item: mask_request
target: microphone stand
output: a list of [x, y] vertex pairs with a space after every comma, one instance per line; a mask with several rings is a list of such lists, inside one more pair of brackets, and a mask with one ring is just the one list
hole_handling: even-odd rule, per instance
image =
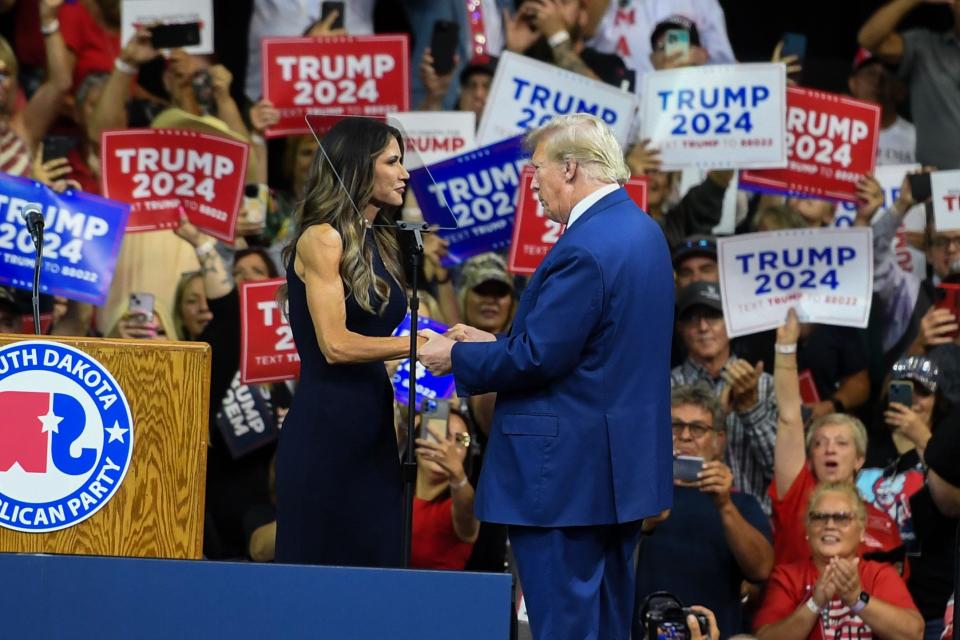
[[35, 335], [41, 335], [40, 311], [40, 281], [42, 260], [42, 256], [44, 225], [41, 223], [35, 226], [32, 236], [35, 247], [35, 261], [32, 288], [32, 309]]
[[402, 220], [395, 223], [400, 231], [411, 233], [414, 241], [411, 246], [412, 269], [410, 307], [410, 336], [409, 359], [410, 365], [406, 448], [402, 465], [402, 475], [404, 498], [404, 518], [402, 534], [402, 566], [409, 569], [411, 556], [413, 509], [416, 484], [417, 465], [414, 454], [415, 443], [416, 381], [419, 295], [419, 271], [422, 260], [424, 248], [422, 234], [429, 228], [425, 222], [411, 222]]

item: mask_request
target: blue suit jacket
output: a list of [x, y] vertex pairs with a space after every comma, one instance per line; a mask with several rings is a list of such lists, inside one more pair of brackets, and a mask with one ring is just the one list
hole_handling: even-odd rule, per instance
[[668, 246], [656, 222], [635, 206], [622, 188], [596, 202], [567, 230], [532, 277], [520, 301], [510, 334], [491, 343], [459, 343], [452, 348], [453, 370], [461, 396], [498, 391], [494, 419], [476, 499], [476, 513], [481, 520], [518, 525], [551, 527], [608, 524], [634, 521], [660, 512], [672, 502], [672, 450], [669, 367], [674, 311], [674, 286]]

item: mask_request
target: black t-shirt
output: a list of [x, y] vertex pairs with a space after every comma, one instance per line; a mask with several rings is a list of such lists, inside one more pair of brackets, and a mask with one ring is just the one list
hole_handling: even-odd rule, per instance
[[868, 362], [863, 331], [852, 328], [828, 325], [815, 325], [813, 331], [805, 338], [801, 338], [798, 347], [798, 367], [799, 371], [810, 370], [821, 400], [826, 400], [832, 397], [842, 380], [847, 377], [867, 368]]
[[[725, 638], [744, 630], [740, 596], [740, 587], [744, 577], [727, 543], [719, 514], [709, 495], [689, 487], [674, 487], [673, 504], [669, 518], [658, 526], [652, 536], [642, 538], [638, 567], [638, 603], [653, 591], [667, 591], [678, 597], [683, 605], [700, 604], [712, 610], [716, 615], [721, 637]], [[746, 521], [772, 542], [772, 534], [769, 522], [755, 497], [736, 492], [731, 495], [734, 504]]]

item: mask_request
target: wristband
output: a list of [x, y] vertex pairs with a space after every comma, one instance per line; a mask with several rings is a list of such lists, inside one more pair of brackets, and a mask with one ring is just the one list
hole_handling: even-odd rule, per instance
[[120, 57], [116, 57], [114, 65], [116, 70], [117, 70], [124, 74], [133, 76], [138, 74], [138, 68], [135, 66], [124, 62]]
[[816, 615], [820, 615], [821, 608], [815, 601], [813, 597], [810, 597], [805, 604], [808, 610]]
[[468, 477], [465, 475], [462, 481], [455, 484], [450, 482], [449, 486], [452, 491], [456, 491], [461, 489], [465, 487], [468, 483]]
[[797, 343], [789, 344], [781, 344], [777, 343], [775, 346], [776, 353], [783, 354], [793, 354], [797, 352]]
[[59, 20], [55, 18], [51, 22], [46, 25], [41, 25], [40, 31], [43, 36], [50, 36], [58, 32], [60, 28]]
[[212, 240], [208, 240], [208, 241], [202, 244], [195, 247], [195, 252], [198, 258], [203, 258], [215, 251], [216, 242]]
[[448, 284], [451, 280], [451, 276], [449, 272], [448, 271], [446, 278], [442, 279], [442, 280], [438, 278], [434, 279], [434, 283], [438, 285]]
[[854, 614], [859, 614], [868, 604], [870, 599], [870, 595], [865, 591], [861, 591], [858, 598], [849, 608], [850, 612]]
[[264, 137], [257, 133], [251, 133], [249, 137], [250, 143], [256, 145], [261, 146], [265, 146], [266, 144]]
[[556, 33], [551, 36], [547, 40], [550, 47], [554, 48], [566, 42], [570, 42], [570, 35], [568, 31], [564, 30]]

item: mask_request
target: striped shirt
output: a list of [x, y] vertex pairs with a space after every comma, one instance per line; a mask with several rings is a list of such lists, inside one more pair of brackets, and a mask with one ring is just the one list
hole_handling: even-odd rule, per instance
[[28, 176], [30, 172], [30, 155], [25, 143], [13, 129], [8, 126], [0, 130], [0, 172], [17, 176]]
[[[771, 514], [771, 501], [767, 491], [772, 478], [774, 466], [774, 453], [778, 414], [773, 379], [769, 373], [762, 373], [759, 380], [757, 405], [744, 412], [730, 412], [726, 417], [727, 460], [733, 476], [734, 487], [755, 497], [760, 503], [767, 516]], [[725, 385], [722, 376], [715, 379], [702, 366], [688, 358], [682, 364], [671, 371], [671, 386], [688, 385], [703, 382], [710, 386], [719, 398]], [[738, 359], [733, 355], [724, 367]]]

